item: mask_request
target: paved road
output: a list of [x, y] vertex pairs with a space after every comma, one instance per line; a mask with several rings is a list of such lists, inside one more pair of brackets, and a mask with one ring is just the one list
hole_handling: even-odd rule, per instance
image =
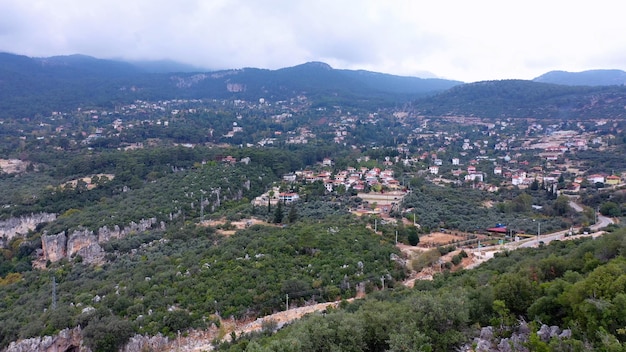
[[610, 224], [614, 224], [614, 220], [599, 214], [597, 216], [597, 223], [593, 225], [589, 226], [592, 231], [598, 231], [598, 230], [607, 226]]
[[[481, 252], [492, 250], [492, 251], [509, 250], [520, 248], [537, 247], [541, 242], [547, 244], [554, 240], [562, 240], [568, 235], [573, 235], [579, 232], [580, 228], [575, 228], [568, 230], [564, 230], [548, 234], [543, 234], [538, 237], [536, 236], [516, 242], [512, 242], [497, 246], [485, 247], [476, 250], [483, 251]], [[598, 213], [597, 216], [597, 223], [593, 225], [589, 226], [592, 232], [597, 232], [601, 229], [609, 225], [615, 223], [613, 219], [604, 216]], [[584, 210], [582, 206], [570, 200], [569, 204], [575, 211], [580, 212]]]
[[559, 240], [563, 239], [567, 235], [571, 235], [577, 232], [575, 230], [564, 230], [553, 233], [539, 236], [536, 236], [530, 239], [526, 240], [521, 244], [517, 247], [522, 248], [533, 247], [537, 247], [539, 243], [544, 242], [542, 243], [547, 244], [554, 240]]

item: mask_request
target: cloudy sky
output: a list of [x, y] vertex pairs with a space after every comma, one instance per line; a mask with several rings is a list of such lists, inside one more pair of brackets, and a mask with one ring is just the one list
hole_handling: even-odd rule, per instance
[[210, 69], [253, 67], [275, 69], [313, 61], [324, 61], [335, 68], [362, 69], [395, 74], [424, 77], [426, 72], [445, 78], [468, 82], [496, 79], [531, 79], [551, 70], [581, 71], [589, 69], [612, 68], [626, 70], [626, 22], [621, 1], [537, 0], [514, 1], [498, 0], [176, 0], [0, 0], [0, 51], [32, 56], [84, 54], [102, 58], [118, 58], [136, 60], [152, 60], [169, 59]]

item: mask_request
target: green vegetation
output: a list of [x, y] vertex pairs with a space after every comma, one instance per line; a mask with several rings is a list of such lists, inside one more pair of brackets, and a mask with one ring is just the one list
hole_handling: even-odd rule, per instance
[[[417, 283], [415, 289], [396, 288], [370, 295], [366, 300], [344, 305], [344, 309], [311, 316], [284, 329], [272, 336], [244, 337], [233, 343], [222, 346], [222, 350], [233, 351], [347, 351], [449, 351], [470, 343], [471, 338], [478, 335], [479, 327], [494, 326], [495, 342], [516, 332], [522, 321], [531, 322], [531, 336], [521, 344], [530, 350], [544, 350], [549, 351], [576, 350], [621, 351], [626, 340], [623, 330], [626, 323], [622, 312], [626, 295], [626, 259], [623, 255], [626, 244], [626, 231], [621, 230], [599, 239], [557, 242], [536, 250], [521, 250], [501, 254], [475, 270], [438, 275], [433, 282]], [[535, 321], [571, 329], [571, 337], [557, 337], [544, 341], [537, 337]]]
[[[101, 268], [63, 261], [51, 266], [49, 272], [26, 272], [22, 280], [4, 283], [0, 293], [1, 309], [0, 320], [11, 323], [0, 326], [1, 345], [5, 345], [14, 339], [49, 334], [77, 323], [84, 328], [93, 344], [108, 343], [118, 345], [119, 341], [109, 341], [107, 336], [126, 336], [128, 332], [172, 334], [179, 330], [207, 326], [214, 313], [226, 318], [264, 315], [284, 308], [284, 296], [289, 294], [290, 304], [298, 305], [310, 300], [329, 301], [355, 296], [358, 283], [379, 284], [381, 275], [388, 276], [387, 287], [393, 287], [396, 280], [404, 279], [404, 270], [390, 260], [390, 254], [397, 252], [390, 243], [382, 243], [378, 236], [348, 218], [335, 217], [319, 223], [302, 222], [284, 227], [254, 225], [226, 239], [216, 235], [212, 229], [190, 225], [161, 234], [156, 233], [132, 236], [108, 244], [110, 261]], [[58, 282], [58, 301], [56, 310], [50, 310], [51, 276]]]
[[[544, 190], [531, 191], [527, 190], [523, 192], [514, 190], [491, 194], [483, 191], [452, 187], [443, 187], [423, 182], [421, 186], [413, 188], [412, 193], [404, 197], [404, 206], [407, 210], [407, 219], [412, 220], [415, 213], [423, 232], [435, 231], [440, 228], [469, 232], [482, 231], [487, 228], [493, 227], [498, 223], [505, 224], [511, 230], [516, 232], [537, 233], [537, 221], [541, 221], [543, 232], [551, 232], [569, 227], [572, 218], [577, 219], [579, 215], [570, 210], [566, 198], [555, 198]], [[533, 210], [532, 205], [542, 205], [542, 210]]]
[[[505, 117], [521, 118], [532, 117], [542, 119], [567, 119], [584, 117], [592, 115], [608, 117], [623, 117], [624, 113], [622, 108], [625, 98], [624, 94], [626, 89], [622, 86], [603, 86], [599, 87], [569, 86], [518, 80], [504, 80], [500, 81], [486, 81], [467, 84], [454, 87], [433, 97], [423, 98], [415, 102], [420, 114], [431, 116], [477, 116], [494, 118]], [[589, 114], [593, 106], [594, 113]]]
[[[625, 160], [624, 87], [570, 87], [522, 81], [481, 82], [461, 86], [411, 104], [411, 100], [459, 84], [451, 81], [410, 79], [366, 72], [335, 70], [319, 62], [276, 71], [249, 69], [212, 74], [145, 74], [125, 64], [77, 56], [49, 58], [56, 65], [40, 66], [37, 60], [0, 53], [0, 127], [0, 222], [0, 262], [0, 348], [17, 339], [54, 334], [67, 327], [82, 326], [85, 344], [95, 351], [116, 351], [133, 333], [173, 335], [221, 324], [221, 318], [249, 319], [283, 310], [288, 296], [290, 306], [344, 300], [338, 307], [278, 331], [276, 322], [267, 322], [258, 337], [236, 337], [221, 349], [235, 351], [450, 351], [470, 343], [481, 327], [491, 326], [497, 339], [540, 329], [540, 322], [571, 329], [572, 336], [549, 340], [532, 334], [523, 342], [528, 350], [623, 350], [626, 267], [624, 232], [617, 221], [606, 229], [612, 233], [601, 239], [559, 242], [533, 250], [505, 252], [473, 272], [458, 271], [469, 253], [453, 242], [412, 257], [406, 267], [418, 270], [432, 266], [445, 270], [432, 281], [417, 281], [413, 290], [403, 287], [406, 259], [393, 244], [419, 245], [421, 234], [437, 231], [463, 235], [468, 246], [495, 242], [502, 237], [484, 240], [485, 228], [506, 224], [508, 236], [523, 232], [531, 234], [574, 228], [589, 232], [598, 214], [619, 218], [626, 214], [626, 192], [614, 184], [623, 178], [604, 183], [584, 179], [592, 173], [623, 175]], [[106, 226], [111, 233], [122, 227], [125, 235], [95, 245], [69, 257], [43, 256], [42, 240], [63, 232], [70, 237], [77, 230], [98, 231]], [[359, 192], [406, 192], [403, 202], [389, 207], [363, 201]], [[57, 218], [21, 226], [20, 220], [44, 212]], [[277, 201], [279, 193], [298, 193], [299, 201]], [[369, 297], [349, 303], [345, 300], [363, 292]], [[582, 209], [569, 203], [578, 194]], [[440, 165], [436, 175], [428, 167]], [[58, 284], [52, 301], [53, 280]]]

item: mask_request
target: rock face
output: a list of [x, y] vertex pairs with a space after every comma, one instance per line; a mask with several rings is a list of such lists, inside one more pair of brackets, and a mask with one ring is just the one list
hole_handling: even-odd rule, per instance
[[37, 214], [32, 214], [29, 216], [24, 216], [17, 218], [11, 218], [5, 221], [0, 221], [0, 247], [5, 247], [14, 237], [26, 235], [30, 231], [34, 230], [39, 224], [56, 220], [56, 214], [44, 213]]
[[124, 347], [120, 349], [120, 352], [130, 352], [153, 351], [164, 351], [173, 350], [170, 345], [171, 344], [167, 337], [165, 337], [160, 334], [150, 337], [140, 335], [136, 335], [130, 339]]
[[[100, 228], [97, 234], [90, 230], [76, 230], [67, 237], [64, 231], [56, 235], [42, 235], [42, 244], [43, 260], [46, 261], [56, 262], [64, 258], [72, 259], [78, 255], [82, 256], [83, 262], [90, 263], [102, 263], [104, 260], [104, 251], [100, 245], [114, 239], [118, 239], [123, 238], [131, 234], [144, 232], [152, 228], [157, 222], [157, 218], [143, 219], [138, 223], [132, 222], [126, 227], [122, 229], [117, 225], [112, 229], [105, 227]], [[161, 223], [159, 227], [163, 228], [165, 224]]]
[[[72, 329], [65, 329], [54, 336], [48, 336], [32, 338], [10, 343], [10, 345], [2, 352], [91, 352], [90, 348], [83, 345], [81, 327], [76, 327]], [[172, 343], [167, 338], [160, 334], [150, 337], [138, 335], [133, 336], [120, 351], [125, 352], [158, 351], [174, 350], [169, 345]]]
[[[527, 323], [522, 321], [518, 327], [514, 330], [509, 338], [496, 338], [494, 332], [494, 328], [490, 326], [481, 329], [479, 337], [474, 339], [474, 347], [467, 346], [461, 350], [465, 351], [482, 352], [529, 352], [527, 345], [531, 332]], [[562, 331], [558, 326], [547, 326], [544, 323], [536, 334], [542, 342], [549, 342], [552, 338], [567, 339], [571, 337], [571, 330], [567, 329]]]
[[56, 235], [42, 235], [42, 249], [45, 260], [49, 260], [52, 262], [58, 261], [67, 256], [67, 248], [66, 250], [67, 238], [64, 231]]
[[77, 230], [72, 233], [67, 241], [66, 252], [67, 257], [72, 258], [79, 254], [86, 263], [99, 263], [103, 261], [104, 257], [104, 251], [98, 242], [98, 238], [92, 231], [86, 230], [81, 231]]
[[[116, 224], [112, 230], [107, 227], [101, 227], [98, 231], [98, 243], [106, 243], [112, 239], [116, 239], [123, 238], [133, 233], [139, 233], [144, 232], [152, 228], [157, 222], [157, 218], [152, 218], [148, 219], [143, 219], [139, 221], [139, 223], [132, 222], [126, 227], [122, 229]], [[161, 227], [165, 226], [161, 223]]]
[[31, 352], [35, 351], [48, 352], [91, 352], [90, 349], [82, 345], [82, 332], [79, 326], [72, 329], [65, 329], [55, 336], [49, 336], [39, 337], [22, 340], [17, 342], [13, 342], [6, 348], [5, 352]]

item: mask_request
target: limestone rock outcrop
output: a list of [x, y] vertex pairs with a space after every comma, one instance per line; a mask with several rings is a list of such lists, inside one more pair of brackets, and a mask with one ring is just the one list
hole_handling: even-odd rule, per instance
[[[31, 338], [13, 342], [5, 349], [1, 352], [91, 352], [91, 349], [83, 344], [83, 337], [81, 327], [70, 328], [61, 331], [56, 335]], [[148, 336], [136, 335], [130, 338], [128, 342], [120, 349], [120, 352], [162, 351], [166, 351], [173, 350], [171, 343], [168, 338], [159, 334], [155, 336]]]
[[67, 237], [64, 231], [56, 235], [42, 235], [42, 248], [44, 259], [53, 262], [55, 262], [67, 257], [67, 251], [66, 247], [67, 241]]
[[79, 326], [72, 329], [65, 329], [54, 336], [37, 337], [13, 342], [6, 348], [5, 352], [31, 352], [35, 351], [48, 352], [65, 352], [69, 351], [74, 352], [91, 352], [91, 350], [82, 344], [82, 332]]
[[[143, 219], [137, 223], [131, 222], [128, 226], [121, 228], [117, 225], [112, 229], [105, 227], [100, 228], [96, 235], [93, 231], [85, 229], [76, 230], [68, 236], [64, 232], [54, 235], [42, 235], [42, 244], [43, 260], [46, 261], [56, 262], [64, 258], [72, 259], [79, 255], [85, 263], [102, 263], [104, 260], [104, 251], [100, 245], [114, 239], [120, 239], [132, 234], [144, 232], [154, 227], [158, 223], [156, 218]], [[160, 228], [164, 228], [165, 224], [160, 222]]]
[[11, 218], [4, 221], [0, 221], [0, 247], [3, 247], [7, 245], [9, 241], [18, 236], [22, 236], [35, 229], [40, 223], [51, 222], [56, 220], [56, 214], [46, 213], [40, 213], [16, 218]]
[[174, 350], [171, 345], [171, 343], [168, 338], [158, 334], [159, 335], [148, 337], [149, 336], [137, 335], [133, 336], [119, 352], [129, 352], [152, 351], [165, 351]]
[[81, 231], [77, 230], [72, 233], [67, 241], [66, 252], [67, 257], [72, 258], [79, 254], [82, 257], [84, 262], [91, 263], [99, 263], [103, 261], [104, 257], [104, 251], [98, 242], [98, 238], [92, 231], [86, 230]]
[[121, 228], [116, 224], [112, 230], [105, 226], [101, 227], [98, 231], [98, 243], [105, 243], [113, 239], [118, 239], [123, 238], [133, 233], [139, 233], [144, 232], [152, 228], [157, 222], [157, 218], [152, 218], [148, 219], [143, 219], [138, 222], [140, 223], [131, 222], [127, 227]]

